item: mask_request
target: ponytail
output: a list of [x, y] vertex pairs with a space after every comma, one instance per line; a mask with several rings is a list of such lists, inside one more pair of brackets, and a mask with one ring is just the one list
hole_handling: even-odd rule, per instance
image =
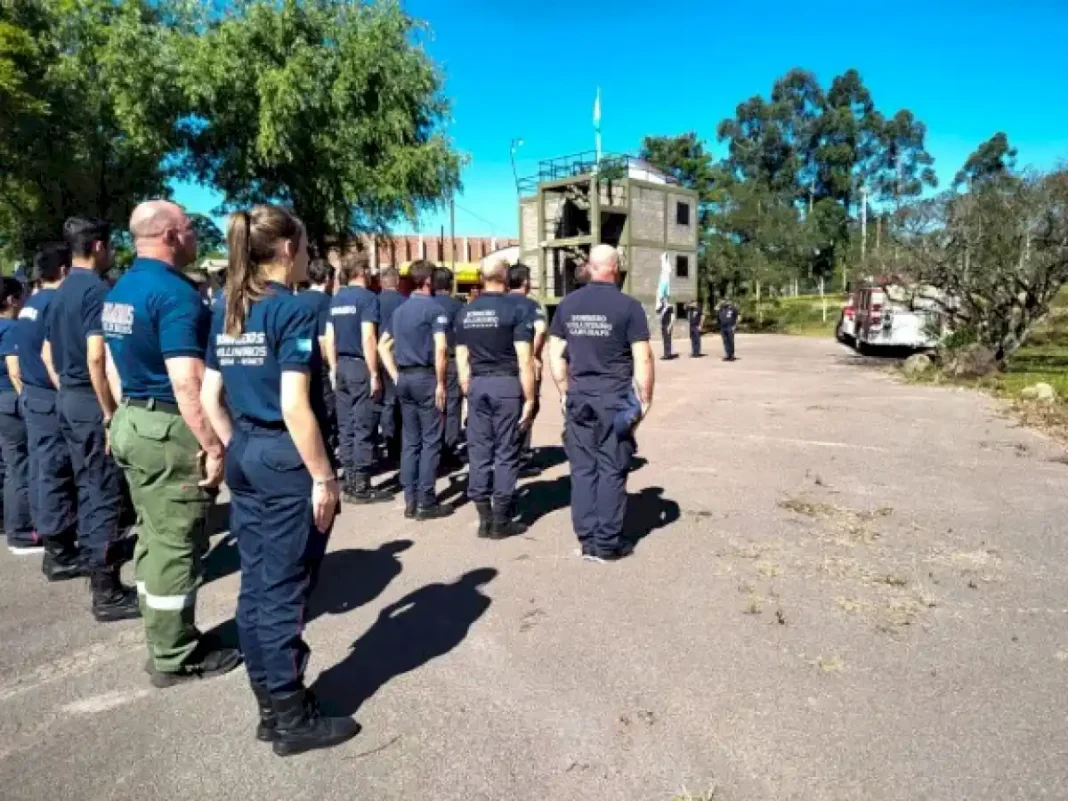
[[260, 267], [275, 259], [279, 243], [283, 241], [301, 240], [302, 223], [292, 212], [280, 206], [260, 205], [249, 211], [239, 211], [230, 215], [227, 228], [228, 262], [226, 281], [225, 334], [236, 337], [242, 333], [251, 305], [266, 295], [267, 282]]

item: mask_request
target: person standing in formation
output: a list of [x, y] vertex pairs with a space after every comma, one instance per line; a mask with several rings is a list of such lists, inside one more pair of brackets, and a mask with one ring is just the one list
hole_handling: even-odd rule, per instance
[[0, 281], [0, 355], [4, 361], [0, 366], [0, 448], [3, 460], [3, 523], [9, 549], [13, 554], [22, 555], [39, 552], [41, 548], [31, 512], [29, 478], [29, 458], [26, 423], [20, 399], [23, 388], [18, 357], [18, 325], [16, 319], [20, 311], [23, 295], [23, 285], [15, 278], [3, 277]]
[[286, 756], [339, 744], [355, 736], [359, 726], [349, 717], [324, 717], [303, 681], [310, 651], [302, 636], [307, 607], [340, 500], [333, 460], [325, 442], [317, 316], [308, 304], [295, 296], [291, 288], [307, 278], [307, 240], [301, 220], [283, 207], [265, 205], [231, 215], [228, 227], [229, 264], [226, 309], [213, 315], [202, 398], [215, 430], [227, 445], [225, 475], [231, 494], [231, 530], [237, 538], [241, 569], [241, 585], [236, 616], [240, 641], [259, 714], [256, 738], [271, 743], [276, 755]]
[[540, 402], [542, 371], [542, 354], [547, 335], [547, 326], [544, 312], [540, 304], [530, 297], [531, 287], [531, 275], [530, 268], [524, 264], [518, 263], [509, 269], [508, 282], [511, 297], [515, 298], [526, 312], [527, 316], [531, 323], [533, 332], [532, 353], [534, 376], [534, 405], [531, 420], [522, 430], [522, 444], [520, 458], [520, 477], [532, 477], [538, 475], [540, 471], [535, 463], [532, 441], [533, 423], [540, 410]]
[[[647, 414], [653, 400], [654, 374], [648, 326], [641, 304], [618, 289], [618, 252], [606, 244], [593, 247], [589, 261], [590, 281], [584, 289], [563, 297], [550, 328], [550, 359], [553, 376], [565, 400], [567, 451], [571, 469], [573, 525], [585, 558], [600, 562], [615, 561], [630, 555], [634, 547], [623, 539], [623, 525], [626, 509], [626, 480], [634, 450], [633, 429]], [[637, 383], [637, 399], [631, 386]]]
[[532, 348], [534, 325], [530, 311], [519, 297], [505, 294], [510, 271], [506, 261], [499, 261], [482, 269], [483, 290], [479, 298], [462, 309], [457, 319], [457, 361], [461, 385], [468, 402], [469, 495], [479, 514], [478, 537], [500, 539], [525, 533], [528, 527], [513, 520], [513, 502], [519, 471], [519, 455], [523, 432], [534, 420], [535, 384]]
[[721, 331], [725, 354], [724, 361], [732, 362], [736, 360], [735, 353], [735, 332], [739, 319], [738, 311], [731, 298], [726, 298], [718, 309], [717, 316]]
[[689, 332], [691, 347], [691, 358], [698, 358], [702, 356], [701, 349], [701, 328], [704, 317], [703, 309], [699, 301], [695, 300], [687, 304], [687, 312], [689, 327]]
[[675, 319], [675, 308], [668, 297], [663, 297], [656, 310], [660, 325], [663, 343], [663, 351], [662, 360], [670, 360], [674, 358], [672, 346], [672, 338]]
[[78, 552], [76, 502], [77, 489], [74, 482], [70, 453], [61, 431], [56, 402], [58, 377], [51, 376], [41, 358], [45, 319], [56, 292], [70, 268], [70, 247], [65, 243], [53, 243], [39, 248], [35, 256], [34, 270], [41, 287], [24, 305], [19, 314], [17, 333], [18, 366], [23, 387], [20, 399], [26, 426], [29, 457], [29, 504], [36, 529], [45, 549], [41, 570], [49, 581], [69, 580], [86, 575], [85, 563]]
[[[321, 352], [325, 353], [328, 346], [327, 327], [330, 321], [330, 311], [334, 289], [336, 272], [334, 266], [326, 259], [316, 259], [308, 265], [308, 287], [298, 296], [309, 303], [316, 315], [318, 327], [317, 332]], [[323, 359], [321, 376], [327, 417], [325, 436], [332, 454], [336, 451], [338, 444], [336, 398], [328, 367]]]
[[[396, 384], [383, 365], [380, 370], [383, 387], [379, 416], [379, 423], [381, 439], [385, 449], [386, 460], [393, 465], [399, 464], [400, 452], [400, 410], [396, 390]], [[400, 277], [396, 267], [387, 267], [380, 273], [380, 282], [382, 289], [379, 296], [380, 313], [379, 344], [384, 330], [392, 319], [394, 311], [407, 299], [398, 289]]]
[[462, 440], [462, 410], [463, 400], [459, 383], [456, 358], [455, 323], [458, 314], [464, 305], [453, 296], [453, 273], [449, 268], [439, 267], [434, 269], [433, 284], [434, 299], [443, 310], [449, 321], [447, 334], [448, 360], [446, 376], [446, 396], [442, 454], [445, 463], [449, 469], [458, 469], [462, 464], [461, 444]]
[[388, 501], [393, 497], [388, 491], [371, 487], [371, 481], [375, 452], [375, 405], [381, 394], [381, 382], [378, 360], [378, 327], [380, 322], [378, 297], [367, 287], [370, 276], [368, 260], [364, 254], [349, 254], [343, 260], [340, 273], [340, 289], [331, 302], [330, 321], [326, 327], [327, 359], [330, 365], [335, 389], [340, 442], [339, 453], [345, 473], [345, 499], [351, 503], [364, 504]]
[[224, 446], [205, 415], [200, 396], [210, 314], [203, 304], [196, 286], [181, 270], [196, 259], [196, 231], [181, 207], [167, 201], [150, 201], [135, 207], [129, 223], [137, 258], [109, 293], [102, 314], [102, 326], [114, 369], [111, 379], [113, 396], [121, 399], [110, 426], [110, 442], [116, 461], [123, 467], [140, 522], [134, 560], [137, 585], [151, 658], [151, 682], [159, 689], [183, 682], [225, 674], [241, 663], [240, 653], [200, 634], [195, 624], [196, 593], [202, 579], [201, 554], [208, 550], [206, 523], [211, 489], [222, 481]]
[[380, 347], [383, 363], [396, 384], [402, 419], [402, 446], [400, 476], [405, 498], [405, 518], [423, 521], [452, 515], [452, 507], [439, 503], [435, 488], [443, 434], [443, 421], [446, 404], [449, 317], [432, 296], [433, 264], [421, 259], [410, 266], [409, 274], [414, 286], [413, 292], [386, 324]]
[[47, 312], [42, 358], [48, 372], [57, 378], [57, 403], [61, 430], [71, 457], [77, 489], [78, 537], [89, 568], [93, 615], [99, 622], [113, 622], [140, 616], [137, 591], [120, 582], [121, 562], [127, 557], [119, 524], [124, 497], [120, 469], [110, 455], [107, 430], [117, 405], [108, 382], [102, 320], [103, 306], [109, 287], [103, 276], [110, 269], [110, 223], [95, 218], [71, 217], [64, 225], [65, 237], [72, 253], [72, 268], [55, 293]]

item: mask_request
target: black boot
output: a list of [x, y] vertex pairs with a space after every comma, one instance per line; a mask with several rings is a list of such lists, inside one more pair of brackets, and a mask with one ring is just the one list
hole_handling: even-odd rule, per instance
[[499, 540], [514, 536], [519, 536], [527, 532], [528, 526], [512, 519], [512, 512], [511, 503], [493, 508], [492, 523], [489, 538]]
[[257, 703], [259, 714], [259, 720], [256, 730], [256, 739], [262, 742], [274, 742], [277, 738], [277, 717], [268, 690], [252, 682], [251, 686]]
[[480, 538], [489, 538], [491, 533], [492, 525], [492, 505], [490, 501], [476, 501], [475, 506], [479, 516], [479, 523], [477, 536]]
[[346, 471], [346, 479], [345, 500], [354, 504], [368, 504], [392, 500], [392, 494], [386, 491], [372, 488], [370, 484], [370, 477], [365, 473], [359, 473]]
[[453, 514], [453, 507], [448, 505], [435, 502], [432, 506], [417, 506], [415, 518], [418, 521], [425, 521], [447, 517]]
[[49, 582], [55, 582], [75, 579], [89, 575], [89, 571], [80, 556], [75, 546], [62, 543], [53, 538], [44, 540], [45, 553], [42, 562], [42, 572]]
[[306, 690], [301, 689], [288, 695], [275, 696], [271, 699], [277, 719], [273, 749], [276, 755], [287, 756], [299, 754], [310, 750], [332, 747], [350, 739], [358, 733], [360, 726], [350, 717], [323, 717], [313, 694]]
[[107, 567], [93, 570], [90, 576], [92, 595], [92, 613], [97, 622], [113, 622], [141, 617], [136, 590], [121, 584], [118, 567]]

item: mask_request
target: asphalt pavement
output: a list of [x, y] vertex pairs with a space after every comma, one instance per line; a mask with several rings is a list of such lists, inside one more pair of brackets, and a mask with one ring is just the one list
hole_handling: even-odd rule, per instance
[[[462, 477], [442, 478], [438, 488], [460, 507], [446, 522], [404, 521], [401, 503], [345, 509], [336, 528], [306, 632], [313, 651], [308, 678], [327, 707], [355, 715], [363, 731], [343, 747], [282, 760], [253, 738], [255, 708], [244, 673], [157, 691], [142, 670], [146, 653], [140, 623], [94, 624], [85, 582], [46, 585], [36, 557], [0, 556], [0, 798], [4, 801], [186, 800], [668, 801], [687, 792], [732, 801], [1000, 801], [1068, 798], [1068, 540], [1065, 524], [1068, 471], [1061, 446], [1003, 416], [993, 400], [970, 391], [906, 385], [833, 342], [799, 338], [742, 336], [732, 365], [714, 355], [657, 362], [657, 399], [641, 431], [626, 528], [638, 544], [633, 558], [607, 566], [576, 558], [568, 508], [570, 491], [554, 388], [547, 384], [534, 439], [547, 470], [521, 484], [520, 511], [532, 527], [528, 535], [503, 542], [480, 541]], [[236, 551], [223, 530], [216, 536], [198, 606], [199, 625], [231, 637], [238, 581]]]

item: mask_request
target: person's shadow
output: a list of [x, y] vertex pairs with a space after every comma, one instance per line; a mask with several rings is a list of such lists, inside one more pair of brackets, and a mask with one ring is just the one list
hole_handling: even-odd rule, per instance
[[567, 461], [567, 457], [563, 447], [562, 446], [543, 446], [535, 449], [532, 464], [540, 470], [548, 470], [561, 464]]
[[459, 474], [447, 474], [448, 486], [438, 494], [438, 503], [451, 505], [454, 510], [460, 508], [465, 505], [468, 501], [467, 491], [469, 483], [469, 475], [466, 471]]
[[681, 513], [678, 503], [668, 498], [663, 497], [664, 489], [660, 487], [646, 487], [638, 493], [628, 495], [628, 501], [622, 536], [635, 545], [657, 529], [665, 527], [679, 520]]
[[[309, 599], [306, 611], [306, 624], [325, 614], [343, 614], [373, 601], [403, 569], [398, 556], [412, 546], [412, 540], [402, 539], [385, 543], [373, 550], [349, 549], [327, 552], [317, 572], [317, 581]], [[228, 646], [238, 646], [238, 638], [235, 617], [212, 629], [210, 633]], [[234, 543], [235, 560], [237, 549]]]
[[569, 507], [571, 499], [571, 475], [564, 475], [552, 480], [533, 481], [519, 486], [515, 495], [518, 520], [530, 527], [539, 519], [559, 509]]
[[499, 574], [493, 568], [481, 568], [469, 572], [453, 583], [434, 583], [426, 585], [383, 609], [370, 629], [354, 643], [345, 659], [320, 674], [312, 687], [317, 696], [325, 701], [332, 714], [352, 715], [382, 687], [392, 679], [414, 670], [451, 651], [465, 639], [471, 626], [490, 607], [491, 599], [479, 590]]

